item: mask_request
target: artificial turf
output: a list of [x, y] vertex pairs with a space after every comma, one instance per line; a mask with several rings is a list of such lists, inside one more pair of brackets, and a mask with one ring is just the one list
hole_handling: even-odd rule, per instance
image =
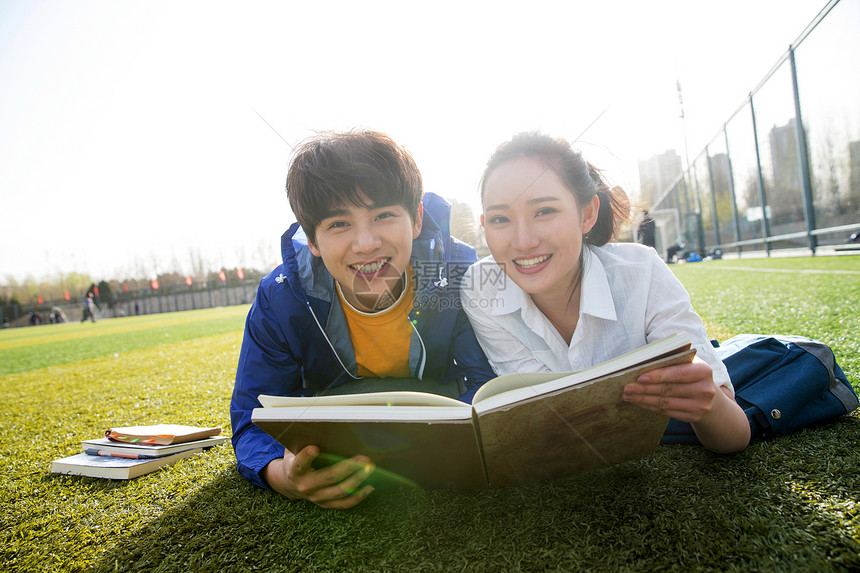
[[[557, 481], [487, 491], [421, 490], [378, 491], [350, 512], [324, 510], [305, 502], [292, 502], [248, 485], [240, 478], [228, 443], [159, 471], [125, 482], [49, 474], [50, 460], [76, 452], [82, 439], [96, 437], [108, 426], [168, 422], [229, 427], [228, 407], [246, 306], [0, 331], [0, 412], [2, 485], [0, 489], [0, 570], [41, 571], [644, 571], [846, 571], [860, 569], [860, 417], [857, 412], [825, 425], [752, 445], [740, 454], [719, 457], [696, 446], [662, 446], [648, 458]], [[715, 339], [743, 332], [800, 334], [828, 342], [855, 388], [860, 386], [860, 256], [720, 261], [673, 266]]]

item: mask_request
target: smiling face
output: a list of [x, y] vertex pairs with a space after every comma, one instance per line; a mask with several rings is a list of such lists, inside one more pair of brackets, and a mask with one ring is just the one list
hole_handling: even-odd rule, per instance
[[599, 200], [595, 195], [590, 202], [580, 208], [573, 194], [562, 182], [556, 173], [539, 160], [527, 157], [510, 160], [493, 169], [485, 180], [483, 194], [483, 214], [481, 218], [488, 246], [495, 260], [518, 286], [531, 295], [540, 306], [540, 301], [564, 301], [570, 299], [579, 269], [583, 235], [589, 231], [597, 219]]
[[350, 205], [330, 212], [316, 228], [314, 242], [309, 241], [309, 248], [314, 256], [321, 257], [327, 269], [339, 284], [344, 297], [357, 309], [366, 312], [377, 312], [386, 309], [397, 300], [403, 289], [402, 278], [411, 257], [413, 239], [419, 237], [424, 213], [420, 209], [414, 221], [405, 207], [399, 205], [381, 206], [370, 204], [366, 207]]

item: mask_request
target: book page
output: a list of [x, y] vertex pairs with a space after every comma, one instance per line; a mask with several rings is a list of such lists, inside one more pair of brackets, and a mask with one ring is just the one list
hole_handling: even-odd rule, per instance
[[569, 376], [570, 372], [563, 373], [518, 373], [503, 375], [489, 381], [479, 388], [475, 394], [472, 403], [474, 404], [491, 397], [502, 393], [523, 388]]
[[394, 391], [392, 392], [381, 392], [305, 397], [290, 397], [266, 395], [259, 395], [259, 401], [264, 408], [284, 407], [337, 406], [465, 406], [465, 404], [453, 398], [428, 393], [409, 391]]
[[261, 408], [253, 409], [252, 420], [255, 424], [268, 421], [352, 421], [427, 421], [472, 420], [472, 406], [460, 402], [458, 406], [401, 406], [331, 405], [307, 404], [300, 406]]
[[[627, 369], [692, 346], [687, 333], [678, 333], [648, 344], [628, 353], [581, 371], [570, 373], [515, 374], [503, 376], [489, 382], [476, 392], [473, 402], [478, 413], [505, 404], [515, 402], [588, 382], [615, 372]], [[498, 390], [494, 389], [499, 380]]]

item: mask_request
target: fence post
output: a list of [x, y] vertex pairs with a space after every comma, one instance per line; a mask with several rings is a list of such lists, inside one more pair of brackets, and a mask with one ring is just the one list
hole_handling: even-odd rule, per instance
[[809, 246], [814, 256], [817, 246], [817, 239], [813, 233], [816, 227], [811, 184], [811, 179], [808, 158], [808, 149], [802, 119], [794, 49], [790, 45], [789, 52], [795, 112], [797, 151], [799, 157], [803, 190], [803, 199], [807, 228]]
[[759, 145], [755, 113], [753, 102], [753, 94], [750, 92], [749, 99], [750, 107], [752, 118], [752, 123], [755, 149], [756, 153], [757, 181], [761, 207], [763, 242], [767, 256], [770, 257], [770, 244], [768, 240], [770, 235], [769, 230], [769, 223], [767, 215], [767, 206], [762, 171]]
[[706, 146], [705, 151], [707, 159], [709, 181], [714, 229], [714, 235], [715, 245], [720, 245], [721, 243], [718, 215], [717, 214], [716, 192], [709, 148]]
[[698, 178], [696, 169], [688, 163], [685, 179], [690, 178], [690, 185], [692, 189], [694, 207], [692, 212], [696, 215], [694, 222], [696, 226], [695, 233], [698, 246], [697, 252], [703, 257], [706, 255], [706, 244], [701, 213], [701, 198]]

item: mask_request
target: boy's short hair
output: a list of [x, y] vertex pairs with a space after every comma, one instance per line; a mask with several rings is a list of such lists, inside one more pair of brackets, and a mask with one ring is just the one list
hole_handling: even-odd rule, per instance
[[317, 227], [332, 211], [350, 205], [361, 207], [399, 205], [407, 209], [413, 221], [417, 216], [423, 193], [421, 174], [411, 154], [386, 134], [369, 130], [354, 130], [347, 132], [323, 132], [301, 143], [294, 152], [287, 175], [286, 188], [291, 208], [298, 222], [302, 226], [309, 241], [315, 244], [315, 232]]

